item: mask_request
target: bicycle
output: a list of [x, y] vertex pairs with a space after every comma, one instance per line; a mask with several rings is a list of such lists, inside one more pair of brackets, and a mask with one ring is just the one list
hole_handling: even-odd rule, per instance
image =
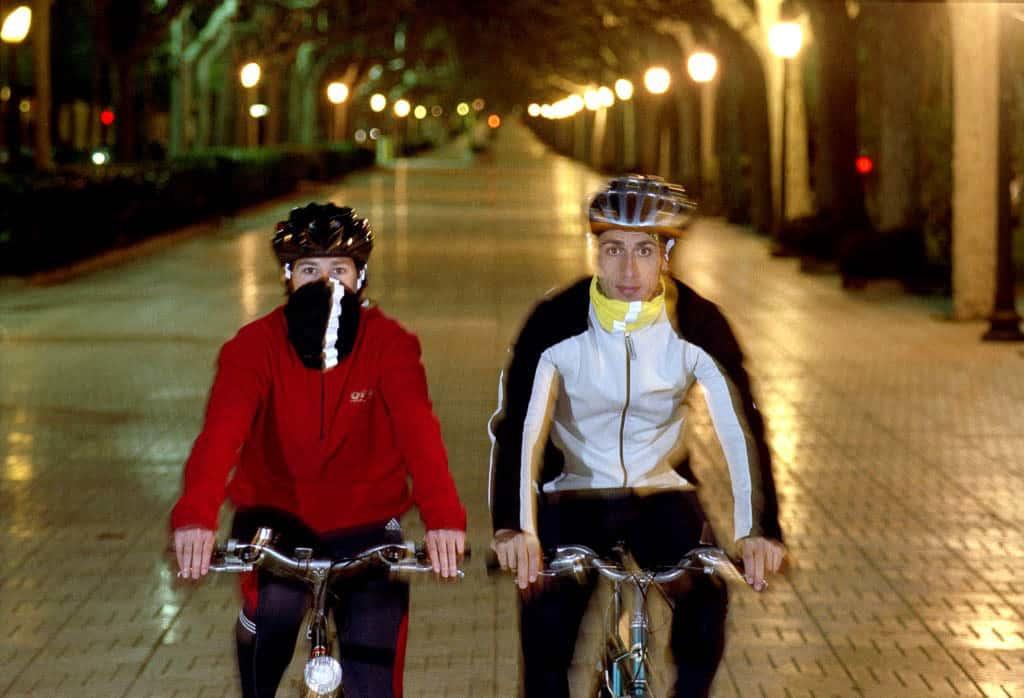
[[[304, 668], [302, 698], [335, 698], [341, 695], [342, 669], [339, 661], [332, 655], [327, 620], [327, 594], [333, 583], [340, 579], [355, 576], [374, 566], [384, 566], [391, 575], [400, 576], [413, 573], [434, 572], [424, 548], [410, 541], [377, 545], [345, 559], [314, 558], [312, 548], [304, 547], [295, 548], [293, 558], [274, 547], [274, 531], [269, 528], [259, 528], [250, 543], [243, 543], [233, 538], [214, 550], [210, 571], [236, 573], [251, 572], [258, 568], [273, 574], [306, 582], [312, 589], [312, 613], [307, 630], [310, 652]], [[459, 579], [466, 574], [461, 569], [456, 572]], [[470, 556], [467, 548], [464, 559]]]
[[[580, 583], [585, 583], [591, 570], [612, 583], [611, 596], [606, 614], [605, 648], [598, 663], [598, 684], [595, 698], [654, 698], [649, 678], [652, 674], [649, 659], [650, 618], [647, 608], [647, 592], [653, 584], [660, 591], [661, 585], [670, 583], [689, 573], [718, 574], [726, 580], [745, 583], [736, 565], [722, 549], [711, 545], [701, 545], [687, 552], [678, 563], [660, 571], [640, 569], [628, 552], [619, 545], [616, 549], [622, 561], [604, 558], [588, 547], [580, 545], [558, 546], [547, 556], [547, 567], [539, 572], [540, 576], [549, 578], [570, 577]], [[629, 614], [629, 638], [625, 641], [619, 624], [623, 616], [623, 586], [629, 586], [633, 592], [633, 602]], [[487, 562], [488, 570], [492, 573], [498, 569], [497, 557], [490, 555]]]

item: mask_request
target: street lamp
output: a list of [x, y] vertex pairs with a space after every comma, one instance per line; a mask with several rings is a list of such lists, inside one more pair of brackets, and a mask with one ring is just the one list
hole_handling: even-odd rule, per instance
[[713, 80], [717, 73], [718, 65], [717, 58], [711, 53], [704, 51], [698, 51], [691, 54], [687, 62], [688, 73], [693, 80], [698, 83], [707, 83]]
[[789, 79], [789, 61], [798, 55], [802, 46], [803, 34], [800, 26], [797, 22], [785, 21], [777, 23], [770, 28], [768, 39], [770, 51], [782, 61], [781, 110], [780, 127], [781, 125], [779, 168], [779, 195], [778, 212], [774, 228], [775, 238], [772, 254], [776, 256], [783, 256], [788, 253], [781, 239], [782, 231], [785, 224], [787, 196], [786, 187], [786, 173], [788, 156], [788, 136], [787, 132]]
[[411, 105], [406, 99], [399, 99], [394, 105], [394, 115], [399, 118], [404, 118], [408, 116], [411, 110]]
[[417, 120], [421, 120], [426, 117], [428, 112], [426, 107], [423, 105], [417, 105], [413, 111], [413, 115]]
[[247, 88], [253, 88], [259, 83], [261, 76], [261, 68], [259, 64], [255, 62], [251, 62], [244, 65], [240, 71], [240, 80], [243, 87]]
[[529, 116], [536, 118], [541, 114], [541, 108], [539, 104], [535, 103], [531, 103], [527, 109]]
[[632, 98], [634, 91], [634, 87], [631, 81], [624, 78], [619, 78], [614, 84], [615, 95], [622, 101], [628, 101]]
[[652, 94], [658, 95], [663, 94], [668, 90], [671, 84], [671, 78], [668, 70], [663, 67], [656, 66], [650, 68], [645, 72], [644, 79], [644, 83], [647, 90]]
[[372, 111], [378, 113], [383, 111], [387, 105], [387, 99], [383, 94], [377, 93], [371, 96], [369, 104]]
[[4, 43], [13, 44], [21, 43], [27, 36], [31, 27], [32, 11], [28, 6], [19, 6], [10, 12], [4, 20], [0, 32], [0, 38]]
[[465, 116], [469, 114], [470, 108], [468, 104], [464, 102], [460, 102], [456, 107], [456, 111], [459, 116]]

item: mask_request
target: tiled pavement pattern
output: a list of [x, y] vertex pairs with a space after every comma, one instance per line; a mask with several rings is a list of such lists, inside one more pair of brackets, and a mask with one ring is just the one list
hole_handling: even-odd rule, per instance
[[[281, 301], [281, 281], [267, 249], [270, 229], [292, 204], [328, 195], [365, 211], [380, 232], [369, 286], [384, 308], [420, 334], [434, 398], [461, 491], [470, 509], [471, 541], [479, 552], [486, 546], [487, 418], [495, 405], [497, 370], [526, 310], [546, 289], [566, 283], [588, 269], [578, 209], [600, 177], [549, 153], [514, 126], [504, 130], [493, 153], [472, 161], [452, 150], [259, 207], [151, 254], [53, 285], [0, 284], [0, 696], [235, 696], [231, 626], [237, 610], [233, 579], [214, 579], [199, 587], [177, 584], [162, 557], [167, 512], [177, 492], [181, 465], [199, 425], [216, 349], [238, 326]], [[942, 321], [943, 307], [879, 285], [854, 295], [840, 290], [834, 277], [800, 275], [793, 261], [770, 259], [764, 240], [715, 221], [704, 221], [684, 241], [678, 261], [681, 277], [724, 307], [740, 335], [768, 423], [793, 566], [763, 594], [733, 590], [728, 651], [715, 687], [715, 696], [1024, 696], [1024, 535], [1024, 410], [1024, 358], [1019, 347], [982, 344], [982, 325]], [[407, 678], [409, 696], [514, 696], [518, 668], [513, 591], [508, 580], [489, 581], [474, 559], [472, 576], [459, 586], [417, 583]], [[705, 500], [728, 537], [729, 493], [709, 423], [697, 404], [693, 432]], [[581, 651], [579, 685], [585, 684], [590, 660]]]

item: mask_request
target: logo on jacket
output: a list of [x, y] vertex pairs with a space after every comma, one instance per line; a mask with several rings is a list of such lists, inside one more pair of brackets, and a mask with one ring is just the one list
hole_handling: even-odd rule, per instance
[[368, 390], [356, 391], [351, 392], [349, 399], [351, 403], [365, 403], [371, 400], [374, 395], [374, 389], [366, 389]]

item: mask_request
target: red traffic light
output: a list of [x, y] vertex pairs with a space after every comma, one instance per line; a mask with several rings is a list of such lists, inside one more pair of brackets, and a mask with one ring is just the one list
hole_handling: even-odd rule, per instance
[[110, 126], [114, 123], [115, 119], [115, 115], [112, 109], [103, 109], [100, 114], [100, 120], [102, 124], [106, 126]]
[[855, 165], [857, 172], [862, 175], [870, 174], [874, 168], [874, 164], [872, 159], [864, 154], [856, 158]]

